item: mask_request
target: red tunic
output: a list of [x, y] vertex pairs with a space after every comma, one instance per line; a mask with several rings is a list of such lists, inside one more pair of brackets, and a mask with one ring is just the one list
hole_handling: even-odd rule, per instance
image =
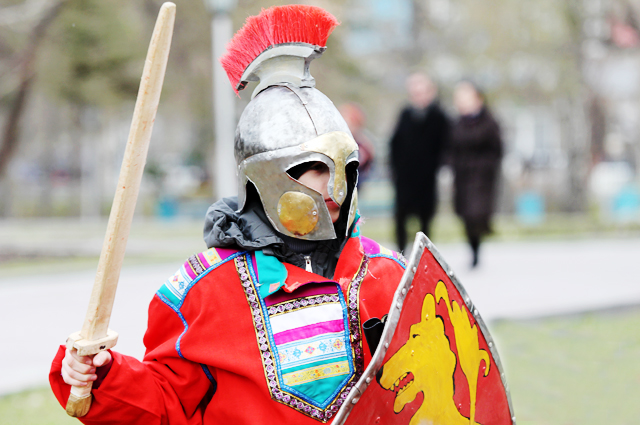
[[[99, 388], [93, 391], [94, 398], [90, 412], [80, 420], [87, 424], [246, 424], [257, 423], [310, 424], [330, 421], [371, 359], [369, 349], [362, 335], [362, 323], [373, 317], [379, 318], [388, 313], [393, 295], [404, 271], [403, 258], [368, 239], [357, 236], [349, 239], [340, 256], [333, 281], [288, 264], [275, 263], [272, 256], [262, 267], [259, 254], [212, 248], [191, 258], [157, 293], [150, 304], [148, 327], [144, 340], [147, 350], [143, 361], [114, 352], [111, 369]], [[64, 350], [62, 346], [52, 364], [50, 379], [52, 389], [63, 407], [71, 389], [61, 378], [60, 371]], [[276, 281], [278, 276], [285, 276], [285, 282]]]

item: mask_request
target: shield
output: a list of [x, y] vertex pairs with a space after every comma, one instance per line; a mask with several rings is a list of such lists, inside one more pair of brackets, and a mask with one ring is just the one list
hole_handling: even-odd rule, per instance
[[396, 291], [380, 342], [371, 362], [335, 417], [333, 424], [359, 425], [382, 424], [386, 425], [429, 424], [449, 425], [464, 424], [501, 425], [516, 424], [508, 389], [496, 349], [488, 330], [464, 289], [437, 250], [424, 234], [418, 232], [406, 271]]

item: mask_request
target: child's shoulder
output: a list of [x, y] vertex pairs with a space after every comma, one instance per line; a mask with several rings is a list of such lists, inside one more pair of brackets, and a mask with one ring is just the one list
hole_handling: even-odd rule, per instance
[[167, 302], [176, 307], [180, 308], [187, 293], [199, 280], [213, 270], [244, 253], [244, 251], [222, 248], [209, 248], [207, 250], [191, 256], [182, 265], [173, 275], [169, 277], [157, 292], [157, 295], [165, 302]]
[[364, 253], [370, 258], [385, 258], [394, 261], [404, 268], [406, 268], [406, 260], [402, 254], [391, 250], [385, 247], [372, 239], [360, 235], [360, 239]]

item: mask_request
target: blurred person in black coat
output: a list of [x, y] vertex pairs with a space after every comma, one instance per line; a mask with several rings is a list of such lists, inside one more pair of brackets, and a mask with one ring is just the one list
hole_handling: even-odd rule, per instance
[[487, 107], [482, 93], [475, 85], [467, 81], [463, 81], [456, 86], [454, 92], [454, 104], [459, 115], [453, 126], [448, 148], [454, 176], [454, 204], [456, 214], [463, 220], [467, 238], [473, 253], [472, 267], [477, 266], [481, 240], [484, 235], [491, 233], [491, 219], [494, 209], [497, 193], [497, 184], [503, 150], [499, 125]]
[[403, 108], [390, 143], [391, 166], [396, 195], [395, 204], [395, 217], [396, 239], [399, 250], [404, 250], [407, 241], [406, 230], [406, 221], [412, 213], [419, 217], [421, 229], [428, 237], [431, 220], [436, 212], [437, 198], [436, 176], [441, 163], [441, 158], [451, 122], [440, 107], [437, 100], [438, 88], [426, 74], [416, 73], [408, 77], [406, 83], [410, 104]]

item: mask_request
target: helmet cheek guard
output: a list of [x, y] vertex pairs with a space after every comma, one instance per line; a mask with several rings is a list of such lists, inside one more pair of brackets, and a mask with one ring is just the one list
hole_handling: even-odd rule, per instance
[[[326, 133], [300, 145], [262, 153], [251, 156], [239, 164], [240, 187], [244, 188], [248, 180], [255, 186], [266, 214], [272, 225], [280, 232], [288, 236], [311, 240], [323, 240], [336, 238], [333, 222], [322, 194], [296, 180], [287, 173], [289, 169], [303, 163], [319, 161], [324, 163], [329, 167], [330, 173], [327, 190], [331, 199], [341, 207], [347, 198], [349, 189], [347, 174], [347, 165], [357, 164], [358, 147], [351, 135], [341, 131]], [[357, 205], [357, 196], [355, 186], [351, 197], [347, 229], [352, 225]], [[241, 189], [239, 203], [240, 210], [244, 205], [246, 191]]]
[[279, 221], [288, 231], [297, 236], [305, 236], [312, 232], [316, 227], [318, 222], [318, 206], [314, 198], [302, 192], [288, 191], [283, 194], [278, 201], [277, 212]]

